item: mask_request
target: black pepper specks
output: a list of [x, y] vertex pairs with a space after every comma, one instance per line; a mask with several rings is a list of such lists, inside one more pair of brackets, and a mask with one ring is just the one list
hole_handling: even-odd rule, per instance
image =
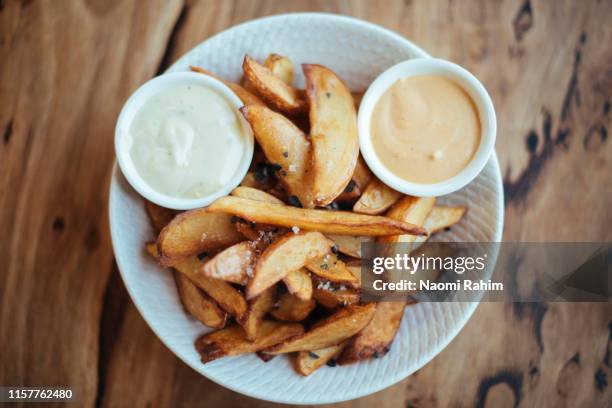
[[258, 163], [255, 167], [254, 174], [255, 178], [258, 182], [263, 183], [267, 182], [269, 178], [268, 166], [264, 163]]

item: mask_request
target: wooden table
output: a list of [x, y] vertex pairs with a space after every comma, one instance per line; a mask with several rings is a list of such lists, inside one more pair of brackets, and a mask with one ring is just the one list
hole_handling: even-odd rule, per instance
[[[1, 238], [0, 385], [69, 385], [77, 392], [80, 406], [273, 406], [229, 391], [199, 376], [165, 348], [144, 322], [128, 296], [113, 261], [107, 218], [107, 192], [113, 157], [113, 129], [120, 107], [132, 91], [207, 37], [237, 23], [270, 14], [314, 10], [347, 14], [381, 24], [411, 39], [436, 56], [451, 59], [473, 71], [489, 89], [497, 108], [499, 128], [497, 150], [503, 170], [507, 204], [504, 239], [511, 241], [612, 241], [612, 156], [610, 100], [612, 95], [612, 3], [608, 1], [465, 1], [199, 1], [17, 1], [0, 1], [0, 234]], [[480, 305], [467, 326], [440, 355], [413, 376], [380, 393], [341, 405], [389, 407], [406, 406], [609, 406], [612, 402], [611, 368], [612, 304], [500, 303]]]

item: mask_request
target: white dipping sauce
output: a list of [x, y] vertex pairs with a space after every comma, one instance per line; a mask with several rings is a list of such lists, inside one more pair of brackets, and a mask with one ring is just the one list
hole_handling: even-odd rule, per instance
[[138, 110], [125, 138], [126, 146], [135, 168], [143, 180], [159, 193], [178, 198], [199, 198], [219, 190], [234, 176], [240, 164], [246, 145], [237, 110], [220, 94], [202, 85], [180, 84], [164, 89], [145, 102]]

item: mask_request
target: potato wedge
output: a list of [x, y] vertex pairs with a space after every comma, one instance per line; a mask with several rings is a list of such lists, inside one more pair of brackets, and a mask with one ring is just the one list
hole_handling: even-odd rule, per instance
[[228, 196], [217, 199], [206, 211], [231, 214], [254, 222], [282, 226], [289, 228], [296, 227], [300, 229], [318, 231], [323, 233], [353, 235], [370, 235], [374, 236], [398, 234], [405, 234], [426, 235], [425, 229], [408, 223], [391, 219], [387, 217], [356, 214], [351, 212], [313, 209], [306, 209], [259, 202], [238, 197]]
[[326, 236], [334, 242], [338, 249], [338, 251], [346, 255], [357, 258], [362, 258], [361, 249], [361, 242], [370, 242], [372, 237], [362, 236], [339, 235], [331, 234], [326, 234]]
[[305, 267], [320, 278], [335, 283], [349, 285], [353, 287], [359, 287], [359, 280], [352, 274], [343, 261], [341, 261], [334, 253], [328, 253], [322, 256], [308, 260]]
[[254, 188], [242, 186], [239, 186], [232, 191], [230, 195], [234, 196], [257, 201], [266, 202], [272, 204], [284, 204], [284, 202], [272, 195], [264, 191]]
[[168, 208], [162, 207], [147, 200], [145, 200], [145, 208], [151, 222], [151, 224], [156, 232], [158, 233], [176, 216], [176, 211]]
[[271, 286], [285, 277], [288, 273], [302, 268], [308, 260], [322, 255], [328, 252], [332, 246], [332, 242], [319, 232], [301, 232], [297, 234], [291, 233], [286, 234], [268, 246], [258, 259], [254, 269], [254, 275], [247, 285], [247, 299], [255, 297]]
[[338, 360], [340, 364], [346, 364], [373, 357], [377, 358], [381, 357], [387, 353], [394, 338], [399, 328], [406, 304], [406, 302], [397, 302], [382, 302], [377, 304], [376, 311], [371, 321], [357, 334], [351, 339]]
[[255, 248], [252, 242], [244, 241], [229, 247], [217, 254], [201, 266], [201, 270], [204, 275], [213, 278], [242, 285], [246, 285], [248, 279], [253, 270], [253, 266], [256, 256]]
[[234, 224], [237, 231], [250, 241], [253, 241], [256, 252], [260, 252], [264, 249], [279, 236], [287, 232], [287, 229], [262, 223], [257, 224], [257, 223], [247, 221], [241, 218], [235, 217]]
[[304, 64], [303, 69], [306, 81], [306, 92], [310, 107], [309, 114], [311, 126], [310, 133], [312, 145], [312, 183], [314, 203], [319, 206], [328, 205], [342, 193], [350, 181], [356, 168], [359, 151], [357, 128], [356, 113], [351, 93], [337, 75], [327, 68], [320, 65]]
[[355, 169], [351, 180], [341, 195], [337, 197], [335, 201], [343, 203], [358, 199], [371, 181], [373, 176], [369, 168], [366, 164], [361, 155], [359, 155]]
[[261, 235], [259, 231], [255, 228], [248, 222], [240, 222], [243, 220], [237, 220], [235, 223], [236, 230], [247, 239], [250, 241], [254, 241], [258, 239]]
[[374, 176], [365, 162], [361, 155], [359, 155], [358, 158], [355, 169], [353, 173], [352, 180], [354, 180], [358, 188], [362, 191], [366, 188], [366, 186], [370, 183]]
[[203, 74], [214, 78], [222, 82], [236, 94], [245, 105], [265, 105], [263, 101], [257, 96], [240, 85], [230, 81], [225, 80], [221, 78], [209, 71], [205, 69], [195, 66], [190, 66], [191, 71]]
[[175, 260], [206, 251], [212, 251], [224, 248], [244, 240], [243, 236], [237, 232], [231, 221], [231, 216], [209, 211], [205, 208], [192, 210], [179, 214], [167, 225], [163, 228], [158, 237], [157, 244], [161, 257], [160, 262], [167, 267]]
[[223, 328], [227, 320], [227, 313], [220, 308], [215, 301], [202, 291], [185, 276], [179, 272], [174, 271], [174, 277], [181, 302], [187, 313], [191, 315], [205, 325], [212, 328]]
[[342, 193], [337, 197], [333, 200], [338, 203], [352, 203], [360, 197], [362, 193], [361, 189], [357, 185], [354, 179], [351, 179], [347, 185]]
[[[180, 259], [173, 262], [170, 266], [184, 275], [207, 294], [224, 310], [234, 317], [238, 318], [247, 312], [247, 303], [243, 295], [229, 283], [216, 279], [204, 276], [200, 271], [203, 261], [193, 256]], [[146, 250], [155, 258], [159, 260], [159, 253], [157, 247], [153, 242], [146, 245]]]
[[346, 266], [351, 273], [356, 277], [359, 283], [360, 286], [361, 284], [361, 261], [360, 259], [356, 259], [354, 260], [350, 260], [345, 262]]
[[312, 298], [313, 288], [312, 280], [310, 277], [309, 272], [305, 268], [301, 268], [301, 269], [293, 271], [287, 274], [283, 279], [283, 281], [289, 292], [291, 294], [302, 300], [308, 300]]
[[425, 229], [431, 234], [435, 233], [451, 226], [459, 222], [466, 212], [468, 208], [459, 206], [455, 207], [447, 206], [434, 206], [433, 208], [427, 217], [424, 224]]
[[353, 211], [359, 213], [376, 215], [381, 214], [387, 210], [401, 198], [402, 194], [394, 190], [386, 185], [381, 181], [375, 177], [367, 186], [359, 199], [353, 207]]
[[294, 74], [293, 65], [290, 59], [284, 56], [277, 54], [273, 53], [268, 55], [263, 65], [270, 70], [273, 75], [279, 78], [285, 83], [290, 86], [293, 84]]
[[250, 123], [257, 141], [261, 147], [268, 161], [277, 167], [276, 174], [290, 196], [295, 196], [301, 205], [305, 207], [313, 207], [311, 192], [309, 171], [311, 156], [310, 144], [306, 138], [305, 134], [290, 121], [282, 115], [262, 106], [253, 106], [247, 105], [240, 109], [246, 120]]
[[360, 299], [360, 294], [358, 290], [352, 288], [338, 289], [333, 288], [330, 284], [319, 281], [315, 285], [313, 289], [313, 299], [322, 306], [328, 309], [334, 309], [341, 306], [346, 306], [358, 303]]
[[245, 78], [249, 81], [250, 86], [252, 86], [262, 98], [277, 110], [290, 115], [295, 115], [306, 111], [307, 107], [306, 102], [299, 91], [287, 84], [281, 79], [275, 76], [270, 70], [247, 55], [245, 55], [242, 66]]
[[298, 322], [306, 318], [315, 307], [317, 303], [312, 299], [306, 300], [302, 300], [295, 296], [289, 293], [284, 293], [279, 299], [277, 303], [271, 311], [271, 315], [278, 320], [293, 322]]
[[[435, 203], [435, 197], [419, 197], [405, 196], [392, 206], [387, 213], [386, 216], [396, 220], [410, 223], [419, 227], [422, 227], [427, 217], [431, 211]], [[398, 235], [392, 235], [378, 238], [378, 241], [387, 243], [410, 242], [416, 241], [416, 236], [405, 234], [400, 234]]]
[[239, 324], [243, 327], [247, 338], [251, 341], [255, 341], [259, 334], [259, 329], [262, 323], [264, 315], [272, 308], [275, 302], [276, 292], [276, 288], [272, 286], [255, 298], [250, 300], [248, 310], [245, 314], [238, 319]]
[[309, 351], [299, 351], [294, 361], [294, 367], [298, 373], [304, 376], [308, 376], [322, 366], [326, 364], [333, 366], [336, 364], [327, 364], [339, 355], [346, 343], [346, 342], [321, 349]]
[[265, 320], [260, 323], [259, 334], [255, 341], [250, 341], [246, 336], [244, 329], [238, 325], [231, 326], [217, 331], [205, 334], [196, 340], [195, 345], [196, 349], [200, 353], [202, 362], [206, 363], [225, 356], [232, 356], [255, 352], [262, 350], [279, 343], [287, 339], [303, 333], [303, 326], [298, 323], [283, 323]]
[[373, 317], [376, 308], [375, 304], [369, 304], [365, 305], [351, 305], [336, 312], [332, 315], [317, 324], [307, 332], [288, 339], [264, 351], [270, 354], [279, 354], [298, 351], [307, 351], [325, 348], [339, 343], [351, 337], [365, 327]]

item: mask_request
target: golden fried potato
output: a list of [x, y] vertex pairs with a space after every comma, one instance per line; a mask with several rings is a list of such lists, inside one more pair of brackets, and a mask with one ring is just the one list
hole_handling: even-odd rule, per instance
[[254, 241], [258, 239], [262, 234], [248, 222], [243, 222], [243, 220], [237, 220], [235, 223], [236, 230], [247, 239], [250, 241]]
[[234, 196], [257, 201], [266, 202], [272, 204], [284, 204], [284, 202], [272, 195], [266, 192], [259, 189], [248, 187], [243, 186], [239, 186], [232, 191], [230, 195]]
[[201, 270], [204, 275], [213, 278], [218, 279], [237, 284], [245, 285], [252, 270], [256, 255], [254, 244], [248, 241], [244, 241], [229, 247], [217, 254], [202, 265]]
[[346, 203], [351, 202], [359, 198], [373, 177], [373, 176], [362, 157], [359, 154], [355, 169], [351, 180], [341, 195], [336, 198], [335, 202]]
[[359, 155], [353, 174], [352, 179], [360, 190], [363, 191], [373, 178], [374, 177], [372, 173], [367, 165], [361, 155]]
[[295, 196], [301, 205], [307, 207], [313, 207], [309, 169], [311, 160], [311, 152], [310, 145], [304, 133], [289, 120], [280, 114], [262, 106], [244, 106], [240, 110], [245, 118], [251, 125], [256, 139], [263, 151], [268, 161], [277, 167], [277, 172], [278, 177], [290, 196]]
[[187, 313], [191, 315], [205, 325], [212, 328], [223, 328], [227, 320], [227, 313], [220, 308], [215, 301], [203, 292], [185, 276], [179, 272], [174, 271], [174, 277], [181, 302]]
[[380, 216], [373, 216], [343, 211], [339, 211], [312, 209], [305, 209], [288, 206], [283, 206], [255, 201], [237, 197], [229, 196], [217, 199], [207, 210], [213, 212], [220, 212], [235, 215], [253, 222], [281, 226], [289, 228], [295, 227], [306, 230], [319, 231], [323, 233], [351, 235], [369, 235], [374, 236], [398, 234], [405, 234], [426, 235], [424, 228], [407, 223]]
[[272, 308], [275, 302], [276, 292], [276, 287], [270, 287], [258, 296], [248, 302], [249, 306], [247, 311], [244, 315], [237, 319], [239, 323], [244, 329], [246, 337], [251, 341], [255, 341], [259, 334], [259, 329], [262, 323], [264, 315]]
[[317, 324], [307, 332], [288, 339], [264, 351], [270, 354], [279, 354], [298, 351], [306, 351], [320, 349], [338, 344], [356, 334], [366, 326], [372, 318], [376, 308], [375, 304], [369, 304], [365, 305], [351, 305], [336, 312], [332, 315]]
[[243, 328], [238, 325], [231, 326], [217, 331], [205, 334], [195, 341], [196, 350], [200, 353], [202, 362], [206, 363], [225, 356], [232, 356], [255, 352], [262, 350], [279, 343], [286, 339], [303, 333], [303, 326], [298, 323], [283, 323], [264, 320], [261, 323], [256, 341], [249, 341]]
[[448, 228], [460, 221], [466, 212], [468, 208], [459, 206], [454, 207], [450, 206], [434, 206], [433, 208], [427, 217], [424, 224], [425, 229], [431, 234], [435, 233], [446, 228]]
[[289, 293], [284, 293], [279, 299], [276, 305], [271, 311], [271, 315], [278, 320], [293, 322], [298, 322], [306, 318], [315, 307], [316, 303], [313, 299], [303, 300]]
[[207, 70], [196, 66], [190, 66], [191, 71], [203, 74], [214, 78], [222, 82], [236, 94], [245, 105], [265, 105], [263, 101], [257, 96], [240, 85], [230, 81], [224, 80]]
[[322, 366], [331, 362], [335, 357], [339, 355], [346, 343], [346, 341], [340, 344], [316, 350], [308, 351], [300, 351], [296, 356], [294, 363], [295, 368], [298, 373], [304, 376], [308, 376]]
[[291, 115], [295, 115], [305, 111], [307, 107], [306, 102], [299, 91], [287, 84], [281, 79], [275, 76], [270, 70], [247, 55], [246, 54], [243, 63], [243, 70], [245, 78], [261, 97], [277, 110]]
[[383, 183], [375, 177], [367, 186], [358, 200], [353, 207], [353, 211], [359, 213], [375, 215], [382, 214], [399, 200], [402, 194], [394, 190]]
[[273, 75], [279, 78], [285, 83], [290, 86], [293, 84], [294, 74], [293, 65], [290, 59], [284, 56], [277, 54], [273, 53], [268, 55], [263, 65], [270, 70]]
[[[187, 277], [192, 282], [207, 294], [224, 310], [234, 317], [238, 318], [247, 312], [247, 303], [243, 295], [230, 284], [221, 280], [208, 277], [201, 273], [202, 262], [197, 257], [193, 256], [175, 260], [170, 266]], [[151, 243], [146, 245], [146, 250], [155, 258], [159, 260], [159, 253], [155, 244]]]
[[338, 249], [338, 251], [346, 255], [357, 258], [362, 258], [361, 249], [361, 242], [370, 242], [372, 241], [371, 237], [363, 236], [338, 235], [332, 234], [326, 234], [326, 236], [334, 242]]
[[167, 267], [175, 260], [206, 251], [212, 251], [221, 249], [244, 240], [243, 236], [237, 232], [231, 221], [231, 215], [215, 212], [210, 212], [205, 208], [187, 211], [178, 215], [167, 225], [163, 228], [158, 237], [157, 244], [161, 257], [160, 262]]
[[361, 284], [361, 260], [359, 259], [350, 259], [352, 260], [347, 260], [345, 263], [347, 268], [356, 278], [359, 283], [359, 287]]
[[310, 133], [312, 145], [312, 182], [314, 203], [319, 206], [324, 206], [329, 204], [341, 194], [350, 181], [356, 168], [359, 150], [356, 116], [355, 108], [351, 94], [345, 85], [336, 74], [327, 68], [320, 65], [304, 64], [303, 69], [306, 80], [306, 92], [310, 109], [309, 114], [311, 126]]
[[309, 273], [307, 269], [301, 267], [301, 269], [293, 271], [287, 274], [283, 279], [284, 283], [291, 294], [302, 300], [308, 300], [312, 298], [313, 288], [312, 280]]
[[298, 233], [290, 233], [286, 234], [268, 246], [258, 259], [254, 269], [254, 275], [247, 285], [247, 298], [250, 299], [256, 296], [285, 277], [288, 273], [302, 268], [308, 260], [322, 255], [328, 252], [332, 246], [332, 242], [319, 232], [302, 232]]
[[360, 294], [358, 290], [351, 288], [340, 289], [334, 288], [329, 282], [317, 281], [313, 290], [313, 299], [322, 306], [328, 309], [334, 309], [341, 306], [346, 306], [358, 303], [360, 299]]
[[[405, 196], [393, 205], [387, 213], [386, 216], [399, 221], [407, 222], [419, 227], [422, 227], [426, 218], [431, 211], [435, 203], [435, 197], [419, 197]], [[380, 242], [388, 243], [407, 242], [412, 242], [416, 241], [416, 236], [405, 234], [404, 234], [381, 237], [377, 240]]]
[[346, 364], [373, 357], [381, 357], [387, 353], [400, 325], [406, 303], [405, 301], [394, 301], [392, 302], [382, 302], [377, 304], [376, 311], [371, 321], [357, 334], [352, 338], [344, 349], [339, 359], [339, 364]]
[[350, 271], [342, 260], [338, 259], [336, 255], [332, 253], [328, 253], [320, 257], [314, 258], [306, 262], [305, 267], [320, 278], [335, 283], [349, 285], [353, 287], [359, 287], [359, 281]]
[[345, 188], [343, 192], [333, 201], [337, 203], [349, 204], [353, 203], [361, 196], [362, 192], [360, 188], [352, 178], [348, 184]]
[[151, 224], [156, 232], [158, 233], [176, 216], [176, 211], [168, 208], [162, 207], [147, 200], [145, 200], [145, 208], [151, 222]]

